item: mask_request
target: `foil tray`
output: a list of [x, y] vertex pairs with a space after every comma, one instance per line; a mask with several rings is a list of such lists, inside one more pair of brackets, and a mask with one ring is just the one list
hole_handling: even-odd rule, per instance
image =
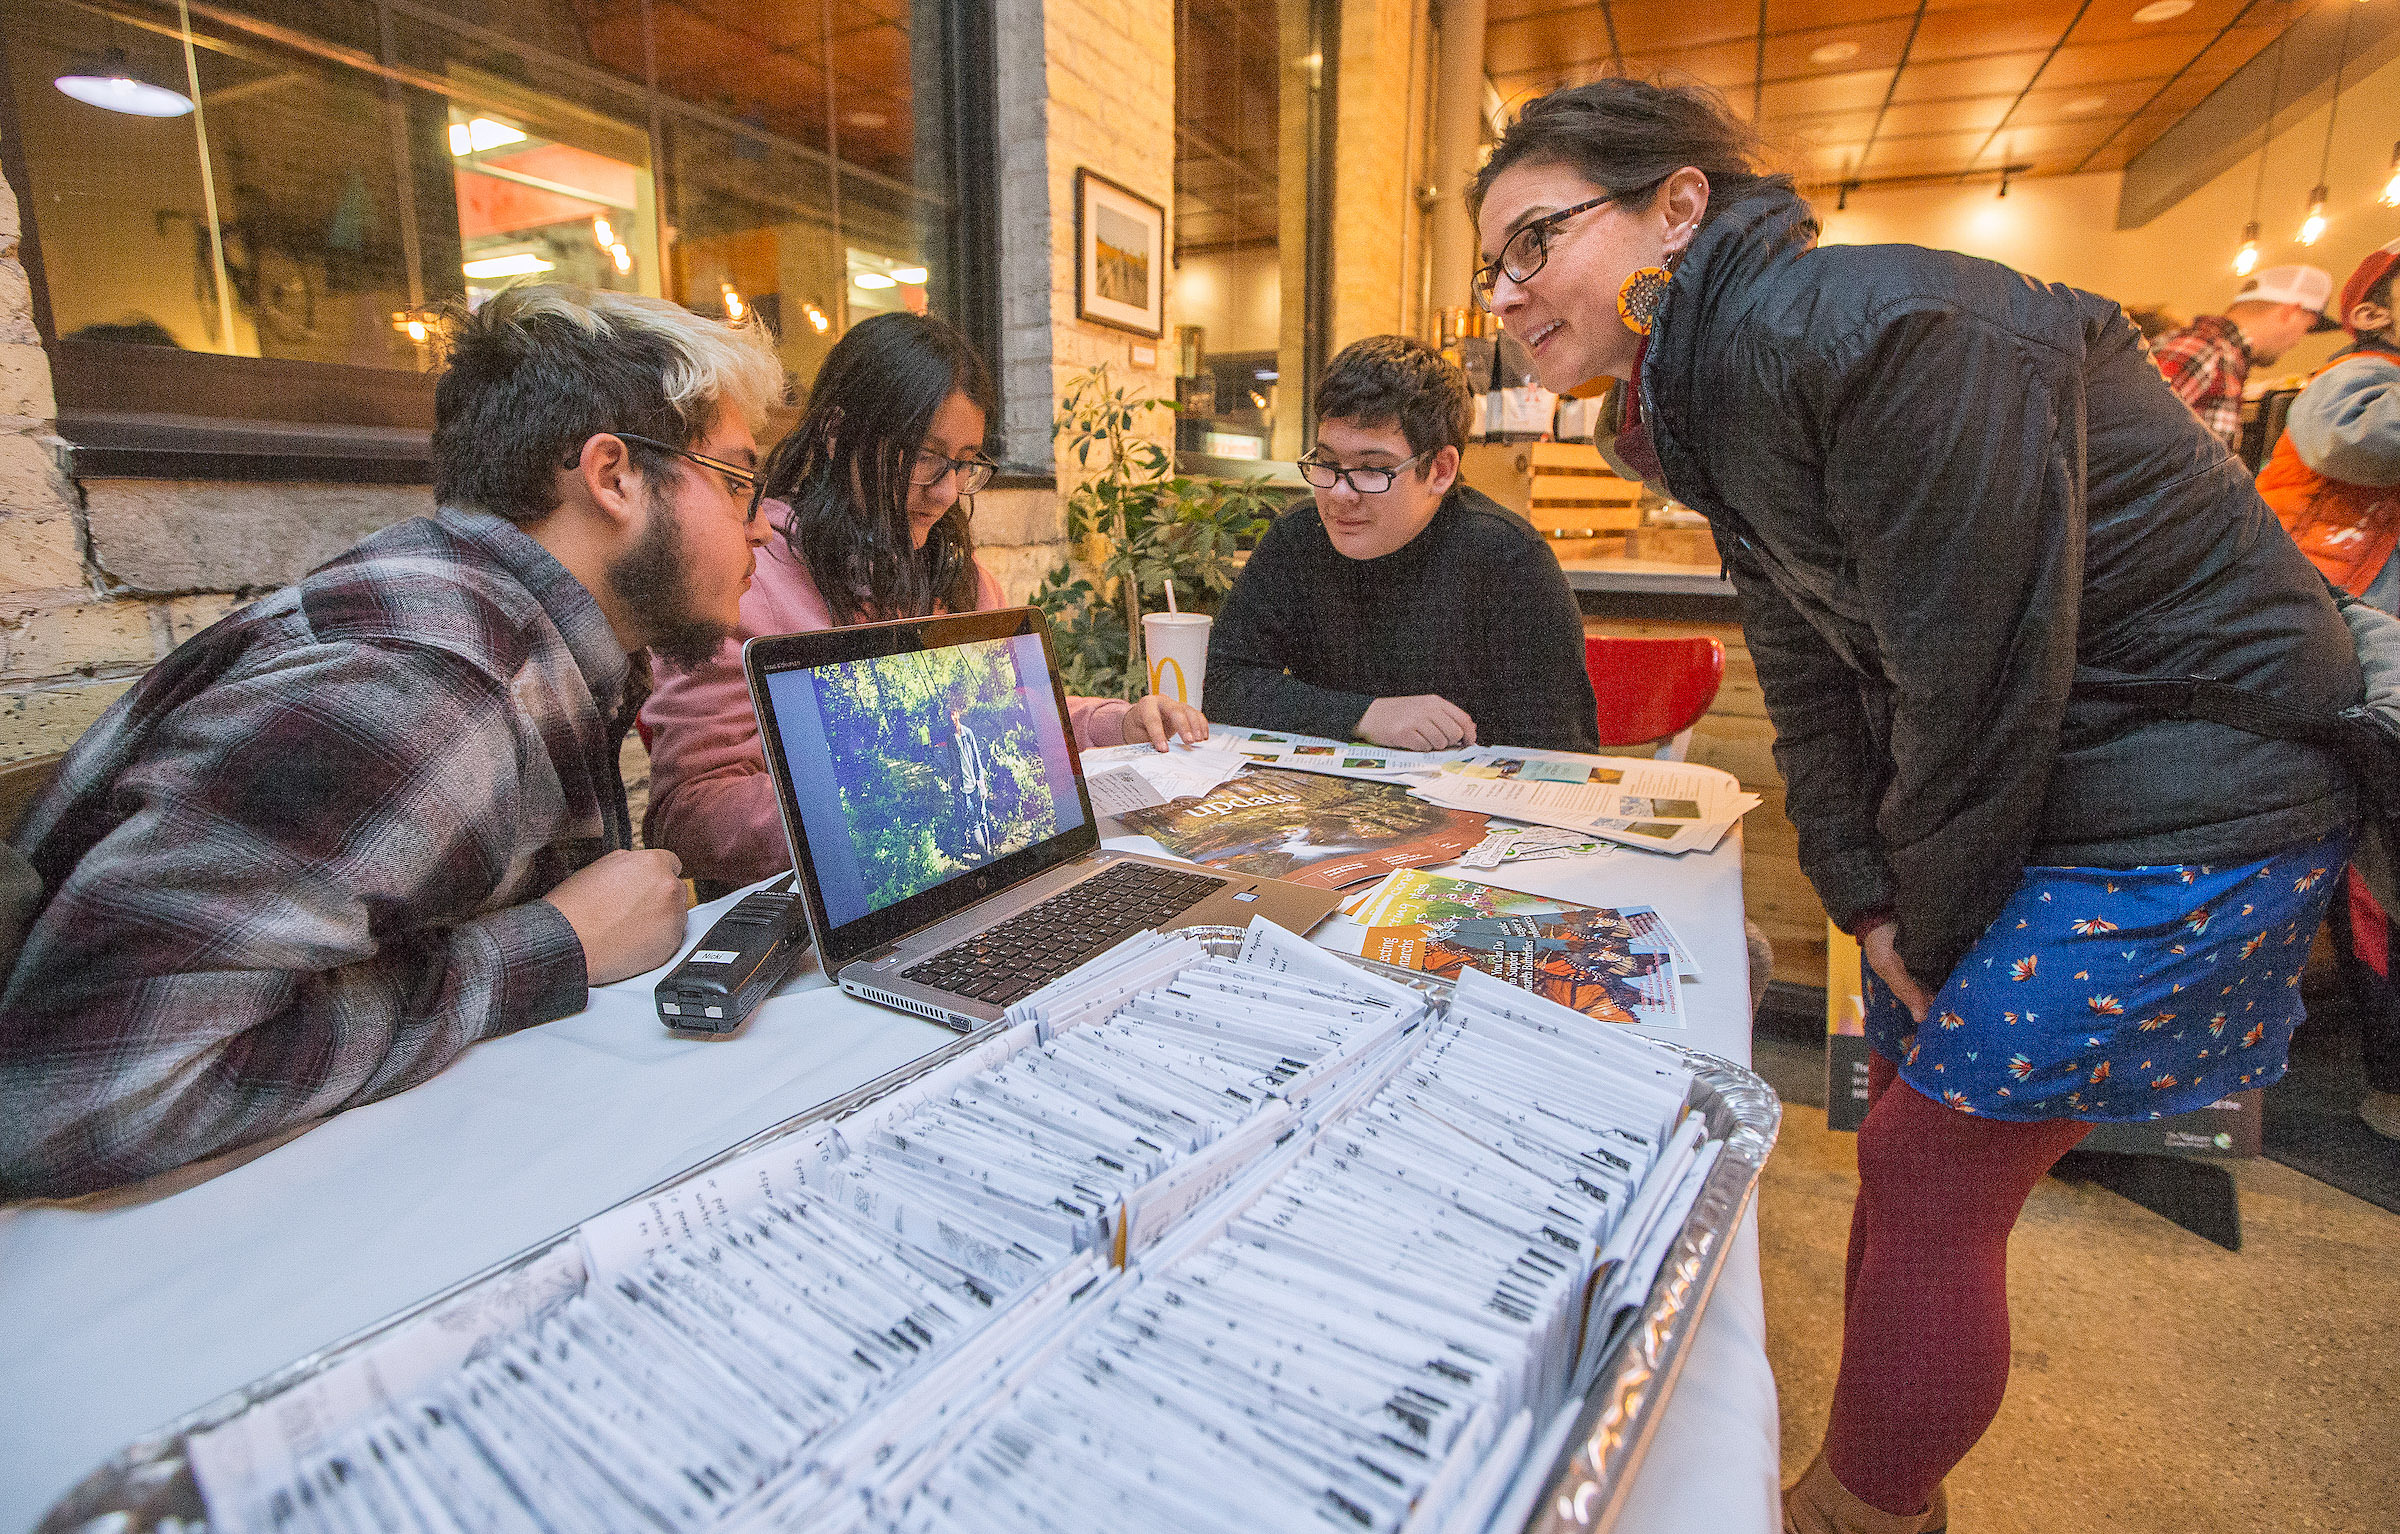
[[[1523, 1526], [1524, 1534], [1600, 1534], [1613, 1526], [1682, 1368], [1688, 1344], [1722, 1270], [1780, 1127], [1781, 1101], [1759, 1076], [1733, 1061], [1651, 1038], [1696, 1074], [1690, 1104], [1702, 1116], [1710, 1138], [1725, 1142], [1642, 1307], [1620, 1331], [1547, 1475], [1548, 1484]], [[432, 1296], [229, 1393], [129, 1445], [83, 1480], [45, 1515], [35, 1534], [203, 1534], [211, 1526], [186, 1454], [186, 1441], [357, 1357], [403, 1329], [473, 1305], [480, 1294], [554, 1265], [580, 1228], [573, 1226]], [[996, 1022], [870, 1082], [772, 1126], [623, 1201], [634, 1203], [805, 1128], [852, 1113], [981, 1044], [1006, 1026]], [[1446, 1001], [1451, 983], [1363, 958], [1341, 956], [1363, 968]], [[1234, 926], [1181, 929], [1221, 957], [1237, 953], [1245, 933]]]

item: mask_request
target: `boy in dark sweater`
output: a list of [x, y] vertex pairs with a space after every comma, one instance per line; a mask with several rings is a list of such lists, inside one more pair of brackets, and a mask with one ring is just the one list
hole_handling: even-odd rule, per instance
[[1282, 515], [1256, 549], [1212, 627], [1204, 707], [1211, 720], [1416, 750], [1438, 750], [1476, 743], [1576, 751], [1597, 750], [1595, 697], [1584, 667], [1581, 616], [1554, 554], [1526, 522], [1457, 479], [1470, 398], [1465, 376], [1421, 341], [1388, 335], [1357, 341], [1334, 358], [1322, 382], [1316, 444], [1300, 465], [1315, 501]]

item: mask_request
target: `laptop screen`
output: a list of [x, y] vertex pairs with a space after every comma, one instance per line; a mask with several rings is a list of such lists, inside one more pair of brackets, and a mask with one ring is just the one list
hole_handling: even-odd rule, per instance
[[764, 745], [775, 765], [797, 860], [829, 964], [936, 920], [1095, 845], [1066, 718], [1037, 617], [1014, 613], [964, 616], [753, 641], [751, 661]]

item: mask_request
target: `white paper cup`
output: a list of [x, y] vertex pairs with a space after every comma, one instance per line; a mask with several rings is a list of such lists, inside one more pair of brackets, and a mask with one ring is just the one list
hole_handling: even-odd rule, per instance
[[1149, 687], [1154, 693], [1199, 707], [1202, 698], [1211, 620], [1206, 614], [1150, 613], [1143, 618]]

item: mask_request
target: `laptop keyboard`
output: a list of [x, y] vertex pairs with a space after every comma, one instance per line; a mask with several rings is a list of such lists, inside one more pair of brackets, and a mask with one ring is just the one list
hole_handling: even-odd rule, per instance
[[957, 943], [903, 972], [904, 978], [1004, 1008], [1131, 934], [1161, 925], [1192, 907], [1228, 882], [1220, 876], [1188, 874], [1138, 863], [1118, 863], [970, 939]]

